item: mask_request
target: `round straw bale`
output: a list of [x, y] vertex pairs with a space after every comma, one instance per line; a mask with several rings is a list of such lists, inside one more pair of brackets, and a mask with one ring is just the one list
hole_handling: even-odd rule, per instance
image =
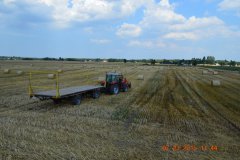
[[221, 84], [220, 80], [212, 80], [211, 83], [212, 86], [220, 86]]
[[55, 74], [48, 74], [48, 79], [53, 79], [57, 76]]
[[144, 75], [138, 75], [137, 78], [137, 80], [144, 80]]
[[208, 74], [208, 71], [207, 70], [203, 70], [202, 73], [203, 74]]
[[25, 73], [23, 71], [19, 70], [15, 72], [17, 73], [15, 74], [19, 75], [23, 75]]
[[59, 73], [63, 73], [63, 70], [62, 69], [58, 69], [57, 72]]
[[4, 74], [9, 74], [11, 70], [9, 69], [4, 69]]

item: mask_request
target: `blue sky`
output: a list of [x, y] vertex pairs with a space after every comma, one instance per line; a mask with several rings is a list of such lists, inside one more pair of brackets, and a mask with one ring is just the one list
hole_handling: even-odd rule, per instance
[[240, 0], [180, 0], [176, 1], [172, 0], [20, 0], [0, 0], [0, 56], [46, 57], [62, 57], [91, 58], [115, 58], [138, 59], [178, 59], [201, 58], [204, 56], [214, 56], [218, 59], [224, 59], [240, 61]]

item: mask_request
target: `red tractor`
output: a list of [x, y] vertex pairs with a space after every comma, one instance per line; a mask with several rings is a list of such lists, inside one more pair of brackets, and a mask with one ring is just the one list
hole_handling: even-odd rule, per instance
[[106, 73], [106, 80], [101, 82], [101, 85], [104, 86], [105, 86], [105, 92], [107, 93], [114, 94], [118, 94], [120, 91], [127, 92], [130, 87], [131, 89], [131, 83], [127, 81], [127, 79], [123, 77], [124, 76], [120, 73], [113, 72], [110, 72]]

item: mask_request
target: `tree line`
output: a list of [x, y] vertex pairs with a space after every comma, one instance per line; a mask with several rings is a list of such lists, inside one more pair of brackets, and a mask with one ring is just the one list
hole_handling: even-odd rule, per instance
[[240, 62], [238, 62], [231, 60], [230, 61], [224, 60], [215, 60], [215, 57], [213, 56], [209, 56], [201, 58], [183, 59], [175, 59], [171, 60], [165, 59], [129, 59], [131, 60], [124, 59], [108, 58], [110, 59], [92, 58], [61, 58], [63, 57], [55, 58], [48, 57], [40, 58], [25, 57], [5, 56], [0, 56], [0, 60], [35, 60], [54, 61], [68, 61], [91, 62], [89, 61], [98, 62], [121, 62], [125, 63], [130, 62], [137, 62], [142, 63], [145, 65], [155, 65], [156, 63], [161, 64], [165, 64], [184, 65], [191, 65], [195, 66], [201, 64], [214, 64], [218, 63], [219, 65], [223, 66], [227, 65], [232, 66], [240, 65]]

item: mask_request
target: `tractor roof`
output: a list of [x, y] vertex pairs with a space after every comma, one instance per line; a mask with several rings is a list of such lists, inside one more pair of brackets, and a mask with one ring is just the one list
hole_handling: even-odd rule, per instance
[[108, 72], [105, 74], [110, 75], [122, 75], [122, 73], [112, 72]]

